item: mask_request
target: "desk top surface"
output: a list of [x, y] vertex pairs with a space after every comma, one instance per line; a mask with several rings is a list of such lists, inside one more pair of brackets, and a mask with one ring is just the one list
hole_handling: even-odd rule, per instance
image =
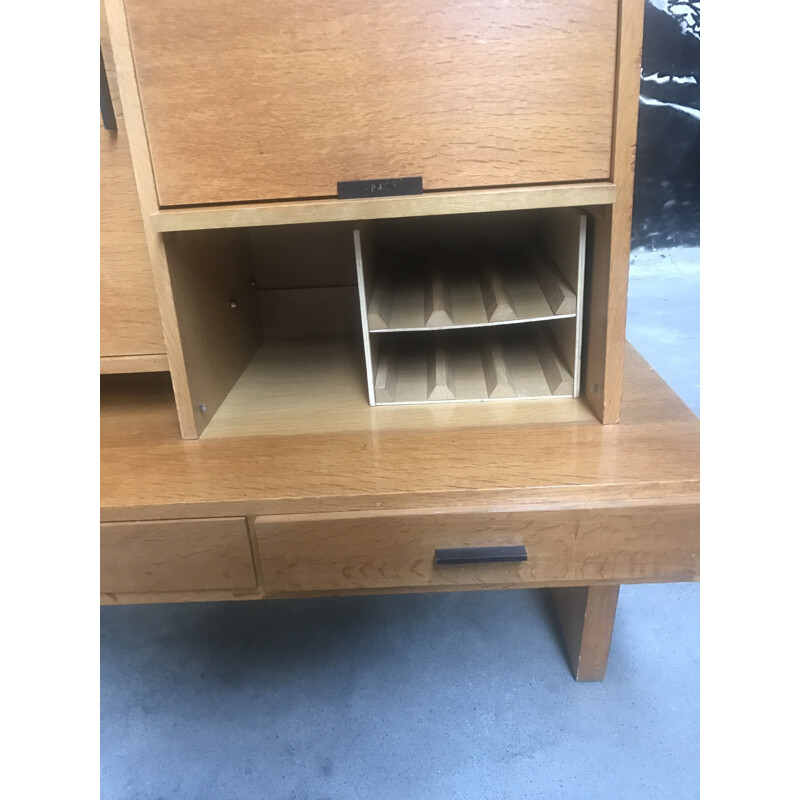
[[626, 356], [623, 415], [620, 425], [603, 426], [587, 413], [568, 419], [555, 415], [551, 422], [506, 424], [473, 422], [466, 426], [408, 427], [305, 433], [230, 436], [187, 441], [181, 440], [168, 374], [116, 375], [103, 377], [101, 403], [101, 519], [105, 521], [426, 508], [588, 506], [616, 504], [699, 502], [699, 420], [629, 344]]

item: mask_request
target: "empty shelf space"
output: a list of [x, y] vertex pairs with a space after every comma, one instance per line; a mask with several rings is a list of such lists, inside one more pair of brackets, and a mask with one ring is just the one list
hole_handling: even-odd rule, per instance
[[377, 405], [555, 397], [573, 397], [574, 380], [554, 341], [547, 330], [538, 325], [520, 325], [511, 327], [486, 330], [427, 334], [421, 333], [377, 337], [374, 346], [378, 348], [377, 366], [375, 372], [375, 397]]
[[367, 304], [367, 323], [370, 333], [461, 328], [534, 321], [575, 316], [577, 311], [576, 295], [544, 247], [530, 247], [526, 252], [500, 253], [490, 252], [467, 256], [431, 252], [417, 260], [410, 256], [376, 272]]
[[[313, 468], [318, 436], [329, 437], [330, 442], [351, 432], [380, 433], [401, 436], [391, 441], [402, 442], [405, 433], [424, 430], [457, 432], [469, 428], [520, 424], [519, 413], [514, 404], [504, 403], [434, 403], [372, 407], [368, 404], [363, 351], [357, 339], [322, 335], [319, 339], [267, 341], [247, 366], [203, 434], [204, 439], [220, 439], [246, 436], [297, 437], [297, 447], [307, 454], [309, 469]], [[536, 401], [536, 421], [548, 423], [594, 425], [597, 419], [584, 400], [558, 398]], [[322, 483], [335, 481], [335, 477], [321, 475]]]

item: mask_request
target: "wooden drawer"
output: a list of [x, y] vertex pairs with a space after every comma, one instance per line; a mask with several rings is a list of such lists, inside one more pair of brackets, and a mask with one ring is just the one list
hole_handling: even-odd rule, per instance
[[101, 593], [150, 592], [227, 589], [255, 589], [257, 583], [250, 548], [245, 518], [231, 518], [143, 522], [109, 523], [101, 524]]
[[606, 179], [610, 172], [618, 8], [616, 0], [511, 0], [499, 6], [478, 0], [383, 0], [377, 4], [356, 0], [243, 0], [233, 3], [216, 0], [125, 0], [130, 37], [160, 205], [167, 206], [333, 196], [339, 181], [422, 175], [426, 191]]
[[[477, 588], [536, 584], [589, 583], [594, 581], [691, 580], [698, 576], [699, 548], [699, 509], [692, 503], [657, 510], [643, 506], [633, 508], [582, 510], [435, 513], [424, 511], [400, 514], [305, 515], [257, 517], [255, 527], [266, 592], [468, 586]], [[433, 563], [436, 548], [494, 546], [525, 545], [528, 557], [527, 562], [440, 566]]]

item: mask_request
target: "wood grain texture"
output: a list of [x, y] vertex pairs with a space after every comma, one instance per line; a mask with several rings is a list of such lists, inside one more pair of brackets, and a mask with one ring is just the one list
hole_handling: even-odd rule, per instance
[[[542, 582], [555, 585], [562, 581], [654, 579], [691, 580], [698, 576], [699, 515], [694, 504], [661, 505], [655, 508], [646, 505], [624, 508], [506, 511], [463, 511], [417, 510], [404, 513], [372, 511], [353, 514], [331, 514], [257, 517], [255, 527], [266, 591], [303, 591], [421, 586], [447, 586], [452, 584], [522, 586]], [[525, 562], [447, 566], [434, 563], [435, 548], [496, 546], [525, 544], [529, 558]]]
[[166, 350], [150, 262], [123, 117], [117, 114], [117, 133], [100, 129], [100, 357], [148, 354], [164, 354]]
[[210, 602], [256, 600], [266, 597], [261, 589], [213, 590], [208, 590], [169, 591], [125, 592], [106, 592], [100, 594], [100, 605], [153, 604], [195, 602]]
[[[557, 421], [594, 420], [592, 412], [583, 402], [567, 397], [515, 404], [501, 412], [472, 402], [473, 410], [428, 412], [410, 407], [374, 410], [368, 406], [364, 358], [356, 337], [342, 339], [295, 341], [267, 341], [259, 350], [232, 389], [205, 431], [204, 438], [287, 435], [327, 435], [351, 431], [414, 430], [428, 426], [458, 427], [488, 422], [511, 424], [518, 422], [548, 424]], [[403, 399], [425, 402], [431, 352], [429, 336], [415, 337], [416, 348], [410, 355], [402, 340], [399, 347], [384, 346], [385, 337], [372, 336], [380, 346], [380, 354], [375, 367], [375, 382], [387, 402], [397, 401], [398, 379]], [[486, 398], [486, 386], [479, 346], [468, 344], [455, 364], [461, 374], [455, 387], [475, 399]], [[538, 377], [538, 386], [549, 395], [550, 391], [537, 363], [521, 370], [523, 377]], [[517, 352], [525, 360], [536, 357], [533, 345], [524, 340]], [[403, 369], [403, 375], [398, 374], [396, 361]], [[519, 366], [517, 357], [512, 366]]]
[[166, 354], [122, 356], [109, 356], [100, 358], [100, 374], [140, 373], [145, 372], [165, 372], [169, 370], [169, 364]]
[[166, 350], [134, 175], [105, 10], [101, 1], [100, 8], [100, 42], [111, 99], [116, 119], [117, 131], [112, 132], [100, 127], [100, 310], [101, 321], [100, 340], [101, 371], [126, 371], [132, 362], [129, 357], [150, 353], [152, 365], [156, 358], [166, 360]]
[[612, 156], [612, 179], [618, 187], [617, 198], [612, 208], [602, 207], [593, 209], [594, 238], [586, 332], [585, 387], [586, 397], [600, 420], [606, 424], [619, 422], [621, 414], [631, 228], [639, 96], [644, 0], [619, 0], [620, 13], [614, 132]]
[[262, 342], [263, 332], [260, 319], [258, 294], [253, 286], [250, 241], [243, 231], [221, 230], [165, 234], [164, 242], [188, 382], [196, 431], [202, 432]]
[[104, 0], [100, 0], [100, 45], [103, 58], [108, 85], [117, 122], [121, 119], [123, 114], [120, 99], [119, 87], [117, 79], [116, 70], [104, 2]]
[[[580, 503], [603, 506], [636, 502], [699, 502], [699, 422], [695, 416], [631, 347], [626, 360], [626, 414], [619, 426], [601, 426], [583, 401], [569, 398], [547, 401], [554, 413], [530, 421], [514, 402], [489, 404], [444, 404], [402, 408], [371, 408], [363, 402], [347, 416], [303, 412], [274, 421], [274, 412], [249, 417], [246, 427], [236, 424], [253, 405], [245, 386], [227, 421], [219, 413], [201, 441], [181, 442], [169, 382], [164, 375], [114, 375], [102, 377], [101, 414], [101, 517], [102, 521], [250, 515], [489, 505], [566, 508]], [[355, 361], [354, 376], [362, 369]]]
[[149, 213], [153, 229], [160, 232], [217, 228], [287, 225], [459, 214], [610, 204], [616, 198], [616, 186], [607, 180], [590, 183], [575, 183], [494, 189], [440, 192], [404, 197], [384, 197], [365, 200], [313, 200], [240, 205], [213, 206], [190, 208], [163, 209]]
[[[204, 590], [182, 591], [100, 593], [100, 601], [102, 605], [146, 604], [156, 603], [211, 602], [237, 600], [350, 596], [354, 594], [365, 595], [410, 594], [467, 591], [478, 591], [489, 588], [494, 590], [519, 589], [519, 583], [507, 585], [497, 583], [488, 588], [485, 583], [481, 585], [459, 584], [451, 584], [443, 586], [430, 586], [349, 590], [322, 590], [299, 592], [266, 591], [262, 586], [255, 590]], [[527, 589], [544, 588], [552, 588], [547, 582], [527, 584], [523, 587]], [[670, 582], [669, 581], [645, 580], [630, 580], [629, 584]], [[591, 586], [617, 585], [612, 582], [608, 584], [597, 582]], [[568, 587], [569, 582], [559, 583], [559, 588]]]
[[256, 579], [245, 519], [241, 518], [166, 521], [107, 523], [100, 525], [101, 593], [239, 589], [256, 589]]
[[115, 80], [119, 93], [119, 105], [124, 115], [134, 173], [144, 225], [145, 239], [150, 259], [175, 400], [182, 437], [194, 439], [198, 434], [188, 378], [163, 240], [152, 225], [151, 215], [158, 209], [158, 204], [149, 148], [139, 96], [136, 75], [132, 57], [123, 0], [105, 0], [105, 17], [113, 58]]
[[604, 179], [609, 175], [616, 34], [616, 5], [605, 0], [513, 0], [490, 6], [480, 0], [455, 0], [432, 4], [426, 0], [385, 0], [378, 6], [354, 0], [242, 0], [234, 4], [208, 0], [126, 0], [132, 43], [161, 206], [335, 196], [337, 181], [422, 175], [427, 190]]
[[573, 674], [578, 682], [595, 682], [604, 680], [606, 670], [619, 592], [619, 585], [567, 587], [553, 589], [553, 595]]

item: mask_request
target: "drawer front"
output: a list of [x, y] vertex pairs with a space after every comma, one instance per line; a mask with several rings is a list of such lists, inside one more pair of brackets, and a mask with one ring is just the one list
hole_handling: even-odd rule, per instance
[[101, 524], [101, 593], [152, 592], [227, 589], [256, 589], [256, 582], [245, 518], [211, 519]]
[[384, 0], [374, 4], [359, 0], [246, 0], [125, 0], [133, 54], [161, 206], [333, 196], [339, 181], [422, 176], [426, 191], [609, 178], [618, 10], [616, 0], [510, 0], [500, 6], [477, 0]]
[[[699, 510], [696, 504], [663, 508], [596, 509], [592, 510], [378, 514], [277, 516], [256, 518], [255, 528], [265, 588], [268, 592], [468, 586], [481, 587], [607, 580], [694, 580], [698, 575], [699, 547]], [[523, 544], [528, 552], [526, 562], [438, 565], [433, 560], [436, 548], [486, 547]]]

